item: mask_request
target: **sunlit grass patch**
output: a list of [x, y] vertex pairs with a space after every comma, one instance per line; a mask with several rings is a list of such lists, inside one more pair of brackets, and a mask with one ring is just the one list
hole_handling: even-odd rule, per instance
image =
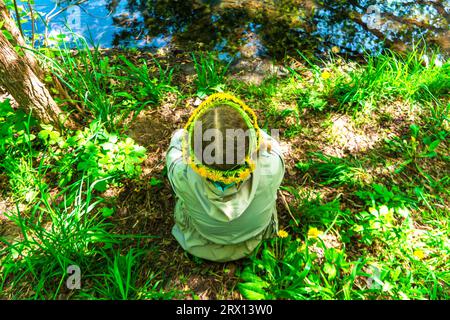
[[[18, 210], [7, 204], [8, 226], [15, 225], [21, 235], [3, 234], [0, 243], [0, 294], [2, 298], [69, 298], [108, 299], [235, 298], [302, 299], [449, 299], [449, 200], [448, 91], [448, 65], [425, 65], [417, 52], [402, 56], [388, 52], [356, 63], [339, 58], [303, 65], [286, 77], [268, 76], [258, 85], [236, 80], [227, 64], [219, 62], [213, 54], [194, 55], [195, 69], [180, 71], [177, 62], [157, 59], [137, 60], [130, 51], [119, 55], [95, 50], [85, 51], [82, 43], [79, 50], [50, 50], [57, 61], [52, 67], [71, 97], [67, 101], [57, 93], [58, 100], [83, 118], [84, 130], [60, 133], [50, 126], [37, 127], [28, 116], [12, 109], [8, 102], [0, 103], [0, 166], [7, 196], [17, 202]], [[205, 96], [223, 89], [240, 97], [258, 113], [261, 129], [281, 128], [287, 168], [282, 190], [287, 199], [279, 199], [278, 208], [281, 230], [276, 238], [264, 242], [252, 257], [218, 268], [175, 249], [171, 236], [140, 243], [142, 237], [170, 235], [172, 202], [173, 198], [167, 184], [163, 152], [172, 130], [183, 125], [191, 112]], [[74, 264], [81, 266], [83, 283], [81, 292], [66, 289], [67, 267]], [[123, 134], [125, 116], [132, 126], [139, 119], [139, 128], [133, 136], [147, 151]], [[182, 72], [196, 80], [194, 84], [182, 82]], [[138, 211], [129, 201], [146, 203]], [[131, 116], [149, 108], [142, 119]], [[243, 283], [236, 287], [236, 276], [239, 272]], [[139, 229], [140, 235], [127, 233]], [[147, 230], [149, 223], [158, 226]], [[143, 163], [146, 155], [153, 159]], [[115, 201], [122, 196], [120, 207]]]
[[328, 156], [321, 153], [312, 153], [309, 161], [297, 163], [296, 167], [303, 172], [308, 172], [314, 180], [325, 185], [340, 185], [345, 184], [361, 186], [372, 183], [373, 178], [364, 167], [357, 159], [350, 159]]
[[[449, 265], [448, 228], [433, 227], [416, 223], [410, 208], [416, 207], [414, 201], [380, 186], [371, 191], [360, 193], [360, 197], [366, 200], [365, 205], [345, 209], [337, 202], [326, 203], [290, 189], [300, 201], [301, 205], [296, 209], [292, 207], [294, 214], [299, 213], [300, 227], [291, 224], [287, 237], [278, 237], [263, 244], [260, 251], [251, 258], [241, 275], [242, 283], [238, 286], [244, 296], [251, 299], [427, 299], [448, 298], [449, 272], [445, 271]], [[326, 218], [325, 212], [334, 212]], [[333, 235], [329, 240], [326, 235]]]
[[[424, 58], [427, 53], [425, 49], [421, 50], [416, 49], [403, 55], [391, 51], [387, 51], [377, 56], [366, 55], [364, 64], [345, 61], [340, 58], [326, 62], [322, 62], [322, 68], [307, 59], [307, 63], [312, 75], [306, 76], [305, 72], [291, 68], [292, 73], [295, 78], [305, 84], [304, 90], [300, 91], [298, 98], [298, 104], [301, 109], [305, 108], [320, 111], [328, 109], [339, 110], [343, 109], [347, 110], [376, 109], [379, 104], [397, 98], [415, 101], [436, 101], [443, 97], [448, 97], [450, 85], [450, 71], [448, 61], [441, 64], [426, 64]], [[432, 60], [436, 57], [437, 53], [431, 53]]]
[[335, 83], [335, 89], [332, 95], [341, 105], [346, 104], [359, 106], [363, 106], [367, 102], [376, 105], [377, 101], [398, 97], [407, 100], [411, 99], [413, 100], [426, 101], [438, 99], [442, 96], [448, 96], [448, 90], [450, 87], [450, 71], [448, 62], [442, 65], [425, 65], [422, 57], [425, 53], [424, 51], [414, 50], [404, 56], [403, 55], [388, 51], [384, 54], [375, 57], [367, 56], [366, 61], [366, 65], [361, 66], [355, 70], [348, 73], [349, 81], [343, 77]]
[[[94, 119], [102, 122], [109, 130], [133, 111], [136, 116], [142, 109], [157, 106], [164, 93], [176, 91], [171, 85], [173, 69], [162, 67], [155, 58], [148, 64], [144, 59], [138, 63], [133, 63], [122, 54], [114, 55], [109, 55], [96, 46], [91, 47], [87, 40], [80, 36], [73, 34], [72, 44], [70, 46], [64, 40], [60, 40], [56, 49], [44, 49], [41, 57], [49, 66], [54, 74], [64, 86], [64, 90], [68, 90], [70, 97], [63, 96], [63, 103], [91, 117], [90, 121]], [[47, 82], [52, 85], [53, 79], [48, 76]], [[64, 94], [56, 90], [59, 95]]]
[[202, 54], [197, 55], [192, 54], [192, 58], [197, 75], [195, 82], [197, 89], [197, 95], [202, 98], [209, 94], [219, 91], [223, 91], [225, 87], [225, 75], [231, 63], [231, 61], [226, 64], [220, 61], [218, 61], [216, 57], [210, 53], [206, 55]]

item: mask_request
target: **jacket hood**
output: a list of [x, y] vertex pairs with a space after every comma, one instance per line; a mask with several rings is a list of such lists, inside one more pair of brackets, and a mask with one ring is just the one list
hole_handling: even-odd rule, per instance
[[239, 184], [231, 186], [223, 191], [218, 189], [212, 182], [204, 180], [205, 193], [210, 202], [209, 215], [214, 218], [221, 221], [231, 221], [239, 217], [246, 210], [253, 200], [258, 182], [257, 176], [253, 174], [248, 178]]

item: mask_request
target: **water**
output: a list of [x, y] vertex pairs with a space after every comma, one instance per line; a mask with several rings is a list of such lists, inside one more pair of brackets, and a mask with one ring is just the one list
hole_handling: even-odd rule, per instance
[[[77, 0], [36, 0], [35, 8], [42, 17], [36, 24], [37, 32], [51, 39], [62, 33], [67, 33], [67, 27], [104, 47], [136, 47], [156, 50], [171, 47], [180, 50], [191, 50], [196, 49], [217, 50], [224, 59], [238, 53], [243, 55], [281, 57], [296, 50], [320, 53], [332, 51], [356, 54], [364, 52], [378, 53], [384, 46], [402, 51], [408, 50], [421, 39], [425, 39], [429, 45], [438, 46], [444, 54], [450, 51], [449, 15], [450, 11], [450, 0], [440, 1], [420, 1], [398, 0], [375, 1], [363, 0], [344, 1], [330, 0], [168, 0], [84, 0], [79, 6], [69, 6]], [[30, 30], [32, 24], [26, 23], [23, 28]], [[47, 30], [42, 20], [48, 21]]]

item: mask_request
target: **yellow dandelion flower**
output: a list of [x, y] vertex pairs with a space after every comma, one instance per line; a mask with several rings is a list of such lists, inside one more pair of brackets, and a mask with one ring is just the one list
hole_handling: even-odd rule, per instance
[[220, 181], [224, 183], [225, 184], [229, 184], [233, 183], [238, 182], [238, 179], [232, 178], [233, 177], [223, 178], [223, 177], [218, 180], [215, 181]]
[[254, 171], [255, 167], [256, 167], [255, 162], [250, 159], [247, 159], [247, 161], [251, 171]]
[[221, 177], [216, 173], [212, 172], [208, 175], [208, 179], [209, 178], [214, 181], [218, 181]]
[[340, 48], [336, 46], [333, 46], [331, 49], [332, 52], [335, 53], [335, 54], [340, 52]]
[[309, 229], [307, 234], [308, 236], [308, 238], [312, 238], [314, 239], [319, 237], [322, 233], [323, 232], [314, 227], [313, 227]]
[[413, 254], [417, 259], [421, 260], [425, 258], [425, 254], [423, 250], [419, 249], [416, 249], [413, 253]]
[[202, 176], [205, 177], [207, 174], [207, 172], [205, 168], [203, 167], [197, 167], [197, 173]]
[[281, 238], [285, 238], [289, 235], [288, 234], [285, 230], [279, 230], [278, 232], [278, 236]]
[[239, 179], [242, 179], [243, 180], [248, 177], [249, 173], [249, 171], [248, 170], [244, 170], [240, 172], [239, 175]]
[[[211, 95], [205, 100], [193, 111], [184, 128], [188, 131], [190, 137], [192, 136], [193, 124], [196, 120], [199, 117], [210, 108], [214, 107], [221, 103], [224, 103], [240, 112], [248, 125], [256, 131], [256, 151], [260, 148], [261, 135], [258, 126], [256, 113], [242, 101], [236, 97], [228, 93], [217, 93]], [[228, 184], [235, 182], [239, 182], [247, 178], [255, 168], [255, 164], [249, 160], [247, 169], [241, 171], [237, 171], [233, 176], [225, 177], [223, 173], [210, 168], [206, 168], [195, 163], [196, 162], [192, 154], [190, 159], [188, 159], [188, 163], [193, 169], [196, 172], [203, 177], [210, 179], [214, 181], [219, 181]], [[186, 138], [182, 145], [182, 149], [183, 155], [187, 158], [190, 150]]]
[[326, 80], [330, 78], [331, 78], [332, 74], [330, 72], [326, 71], [322, 72], [321, 75], [322, 79]]

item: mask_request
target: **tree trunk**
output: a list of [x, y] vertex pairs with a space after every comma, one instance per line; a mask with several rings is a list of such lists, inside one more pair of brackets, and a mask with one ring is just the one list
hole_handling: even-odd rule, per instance
[[[24, 49], [24, 55], [19, 55], [12, 44], [6, 38], [0, 30], [0, 86], [4, 87], [12, 96], [25, 112], [32, 112], [33, 116], [39, 121], [46, 124], [51, 124], [58, 129], [62, 129], [63, 125], [69, 128], [76, 128], [74, 121], [65, 114], [59, 107], [53, 99], [39, 77], [35, 72], [42, 72], [35, 58], [31, 55], [27, 56]], [[8, 24], [7, 30], [16, 38], [15, 41], [17, 45], [26, 44], [21, 35], [10, 31], [18, 28], [8, 23], [9, 16], [5, 6], [2, 0], [0, 0], [0, 21], [5, 21], [4, 27]], [[4, 14], [8, 15], [5, 18]]]
[[23, 54], [25, 60], [28, 65], [38, 77], [38, 78], [42, 80], [44, 74], [37, 61], [35, 57], [30, 50], [27, 50], [27, 45], [25, 41], [21, 35], [20, 31], [15, 22], [11, 17], [8, 10], [5, 5], [3, 0], [0, 0], [0, 21], [4, 21], [3, 24], [3, 28], [11, 34], [13, 38], [10, 42], [12, 46], [18, 46]]

